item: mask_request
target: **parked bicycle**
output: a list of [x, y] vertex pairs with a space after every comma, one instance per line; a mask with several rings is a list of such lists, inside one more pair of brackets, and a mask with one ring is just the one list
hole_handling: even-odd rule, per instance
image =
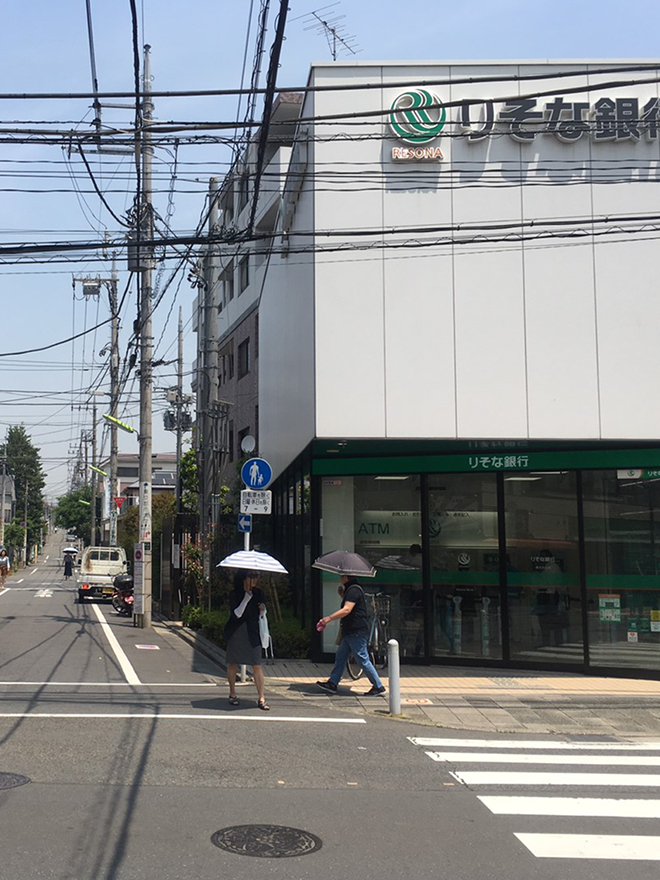
[[[367, 648], [371, 661], [376, 668], [383, 669], [387, 667], [388, 653], [388, 645], [390, 629], [391, 597], [384, 593], [371, 594], [365, 592], [365, 597], [370, 613], [370, 623], [369, 636], [367, 642]], [[348, 673], [353, 680], [358, 680], [363, 674], [363, 669], [351, 653], [347, 666]]]

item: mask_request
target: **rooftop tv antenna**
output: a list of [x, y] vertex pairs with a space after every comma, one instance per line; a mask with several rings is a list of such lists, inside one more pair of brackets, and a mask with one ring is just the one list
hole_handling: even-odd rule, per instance
[[340, 55], [356, 54], [362, 50], [357, 46], [356, 37], [348, 33], [345, 25], [341, 23], [346, 17], [335, 8], [341, 5], [339, 1], [297, 17], [302, 18], [305, 30], [312, 30], [325, 37], [334, 62]]

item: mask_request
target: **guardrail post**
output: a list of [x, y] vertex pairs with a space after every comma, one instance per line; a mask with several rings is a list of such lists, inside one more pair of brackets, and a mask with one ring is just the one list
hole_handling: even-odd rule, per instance
[[401, 715], [400, 675], [399, 642], [395, 639], [388, 640], [388, 664], [389, 686], [389, 712], [393, 715]]

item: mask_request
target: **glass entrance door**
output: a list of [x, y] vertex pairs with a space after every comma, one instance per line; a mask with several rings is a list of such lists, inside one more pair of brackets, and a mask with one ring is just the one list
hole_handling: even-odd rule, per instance
[[492, 474], [443, 474], [429, 476], [429, 511], [428, 542], [431, 572], [431, 655], [439, 657], [447, 656], [500, 659], [502, 655], [496, 476]]
[[522, 475], [504, 475], [510, 658], [514, 661], [546, 661], [553, 664], [584, 664], [581, 603], [576, 474], [569, 472], [542, 472]]

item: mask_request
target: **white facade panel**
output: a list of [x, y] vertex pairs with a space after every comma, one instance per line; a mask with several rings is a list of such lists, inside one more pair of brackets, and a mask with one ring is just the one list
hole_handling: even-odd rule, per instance
[[598, 324], [602, 427], [602, 437], [620, 439], [657, 439], [660, 435], [660, 410], [654, 403], [660, 383], [660, 359], [658, 355], [658, 328], [660, 324], [660, 304], [650, 272], [643, 269], [657, 263], [658, 241], [635, 241], [596, 247], [596, 282], [598, 294]]
[[[454, 343], [454, 318], [451, 251], [448, 247], [430, 248], [425, 246], [406, 248], [400, 246], [415, 238], [415, 234], [386, 235], [382, 259], [384, 272], [386, 437], [456, 437], [456, 417]], [[389, 135], [382, 143], [383, 183], [383, 216], [385, 229], [449, 226], [452, 218], [451, 199], [446, 170], [451, 167], [451, 141], [442, 144], [443, 161], [434, 163], [398, 162], [392, 158], [392, 149], [397, 143]], [[390, 82], [422, 80], [425, 74], [417, 65], [383, 73], [383, 107], [389, 107], [402, 89], [398, 86], [389, 86]], [[434, 89], [440, 99], [446, 102], [450, 97], [449, 86]], [[433, 77], [448, 79], [450, 68], [438, 67]], [[383, 123], [382, 130], [387, 135], [387, 125]]]
[[[366, 256], [350, 250], [345, 253], [316, 254], [315, 294], [316, 376], [316, 431], [318, 436], [372, 437], [385, 435], [384, 314], [383, 269], [378, 247]], [[364, 245], [374, 241], [380, 246], [383, 221], [382, 199], [379, 192], [364, 191], [364, 181], [382, 173], [382, 145], [379, 138], [369, 137], [380, 130], [380, 120], [366, 119], [362, 124], [343, 126], [336, 123], [317, 123], [315, 127], [315, 224], [317, 249], [327, 245], [336, 246], [351, 240], [333, 234], [342, 230], [362, 230], [365, 234], [354, 241]], [[360, 92], [318, 92], [315, 98], [316, 115], [345, 114], [348, 105], [352, 112], [369, 111], [382, 105], [380, 90]], [[319, 85], [354, 81], [354, 70], [316, 70], [313, 81]], [[359, 76], [375, 83], [380, 79], [380, 68], [364, 67]], [[341, 132], [350, 131], [350, 139], [342, 139]]]
[[[562, 223], [575, 219], [582, 227], [591, 214], [591, 192], [590, 174], [591, 142], [585, 134], [571, 143], [551, 133], [543, 133], [521, 146], [521, 190], [522, 218], [528, 225], [523, 232], [524, 289], [528, 424], [530, 438], [600, 438], [600, 431], [596, 315], [592, 243], [589, 238], [535, 238], [534, 225], [540, 219], [556, 224], [550, 228], [562, 233]], [[530, 80], [520, 84], [519, 91], [529, 93], [548, 91], [548, 80]], [[538, 100], [549, 120], [553, 118], [554, 96], [548, 96]], [[565, 103], [590, 102], [589, 93], [575, 93], [565, 98]], [[588, 85], [588, 76], [580, 75], [565, 81], [570, 88]], [[547, 66], [524, 67], [524, 74], [547, 73]], [[557, 85], [559, 95], [562, 90], [561, 80]], [[570, 117], [571, 110], [565, 110], [564, 115]]]
[[[652, 268], [657, 264], [658, 244], [646, 230], [597, 237], [594, 252], [602, 429], [602, 438], [631, 439], [656, 439], [660, 434], [660, 412], [650, 404], [656, 395], [660, 376], [660, 361], [657, 356], [657, 332], [660, 304], [655, 294]], [[592, 92], [592, 102], [604, 96], [614, 100], [637, 99], [639, 110], [632, 124], [638, 131], [638, 135], [594, 142], [592, 147], [593, 209], [595, 217], [622, 218], [621, 226], [640, 224], [635, 218], [645, 214], [657, 215], [660, 148], [659, 138], [650, 139], [637, 124], [647, 102], [659, 95], [655, 83]], [[612, 78], [604, 75], [590, 75], [590, 81], [595, 84]], [[613, 219], [607, 226], [616, 228], [617, 222]]]
[[[502, 243], [490, 244], [483, 241], [483, 236], [495, 234], [490, 229], [519, 220], [521, 210], [520, 163], [520, 146], [506, 135], [473, 140], [458, 136], [452, 143], [452, 186], [453, 224], [461, 224], [461, 229], [452, 235], [461, 242], [454, 246], [454, 289], [456, 328], [457, 437], [503, 437], [518, 438], [527, 436], [526, 374], [524, 327], [524, 300], [522, 255], [518, 246]], [[517, 90], [513, 84], [461, 84], [452, 87], [452, 100], [485, 98], [511, 94]], [[451, 71], [454, 78], [477, 76], [509, 76], [518, 74], [518, 66], [478, 67], [456, 65]], [[487, 124], [482, 108], [477, 106], [470, 112], [476, 129]], [[459, 110], [453, 109], [451, 118], [458, 120]], [[455, 123], [453, 133], [461, 131]]]
[[[313, 254], [292, 253], [287, 258], [272, 256], [267, 271], [267, 281], [259, 288], [262, 292], [259, 308], [259, 451], [271, 463], [274, 479], [304, 449], [314, 436], [315, 389], [314, 270]], [[311, 240], [309, 235], [296, 235], [296, 231], [307, 233], [313, 226], [314, 211], [313, 176], [305, 179], [296, 208], [290, 237], [291, 247], [308, 246]], [[304, 113], [314, 115], [314, 102], [311, 96], [306, 101]], [[309, 152], [313, 159], [313, 147]]]

